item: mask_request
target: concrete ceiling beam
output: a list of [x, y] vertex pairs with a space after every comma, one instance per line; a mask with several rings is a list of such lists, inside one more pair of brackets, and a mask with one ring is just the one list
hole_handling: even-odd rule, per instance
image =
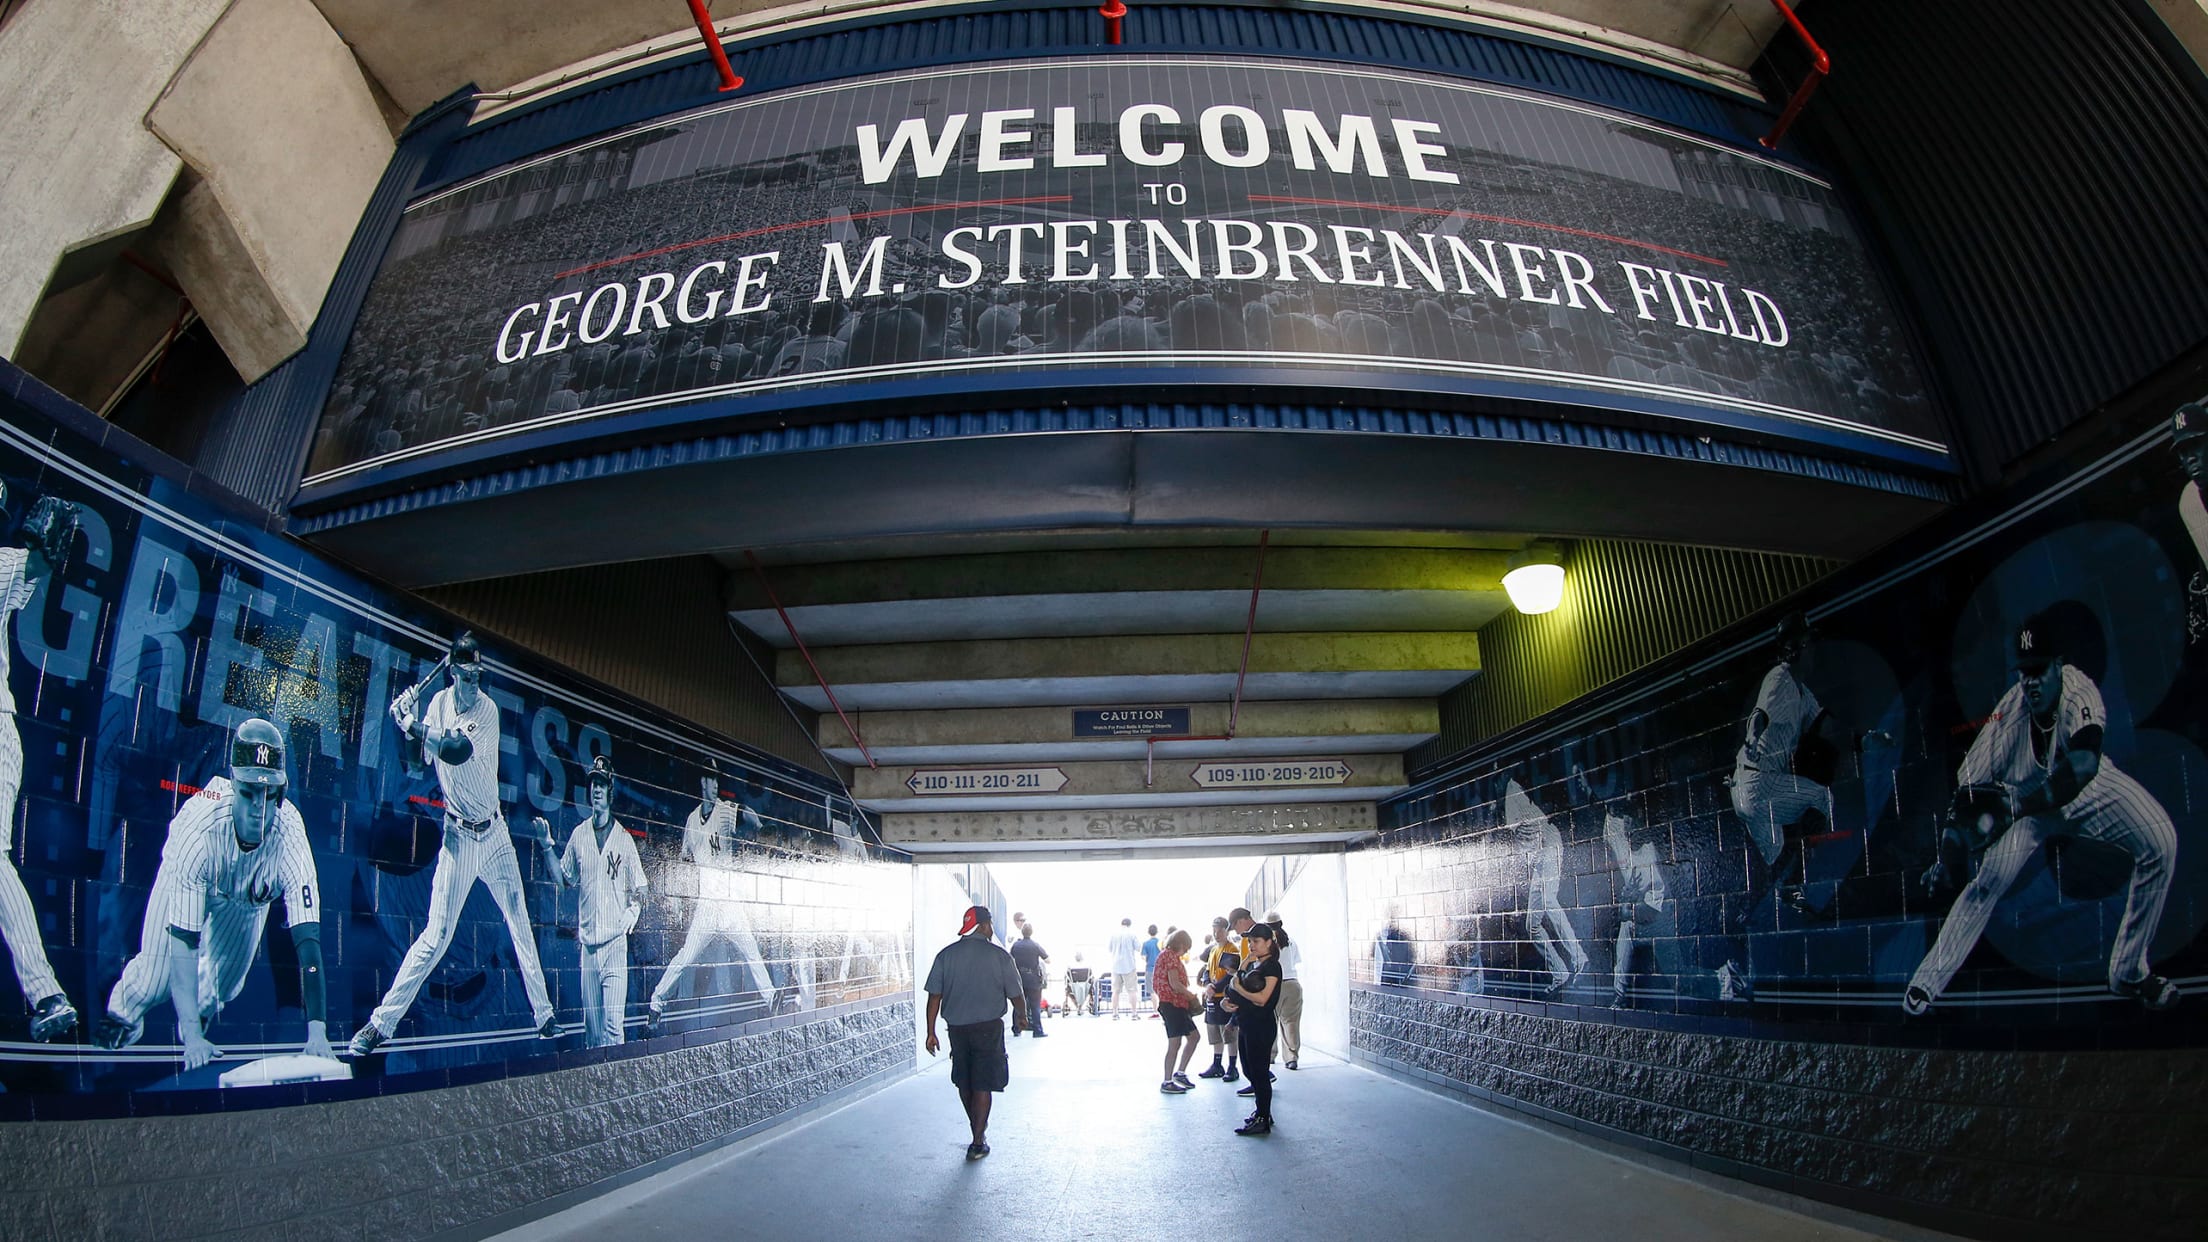
[[[1030, 772], [1063, 773], [1063, 786], [1047, 793], [915, 795], [910, 781], [916, 773], [990, 773], [996, 769], [887, 767], [855, 770], [849, 788], [861, 805], [880, 810], [947, 810], [963, 807], [1010, 809], [1020, 806], [1050, 807], [1105, 807], [1168, 803], [1179, 805], [1232, 805], [1276, 802], [1283, 796], [1282, 788], [1220, 789], [1199, 784], [1191, 774], [1206, 761], [1184, 758], [1147, 764], [1141, 761], [1069, 762], [1032, 768]], [[1349, 776], [1339, 784], [1295, 787], [1292, 795], [1299, 800], [1319, 802], [1374, 800], [1390, 795], [1406, 785], [1401, 755], [1367, 755], [1348, 760]], [[1238, 768], [1283, 772], [1309, 766], [1309, 759], [1291, 758], [1278, 762], [1234, 761]]]
[[[1014, 595], [788, 608], [789, 625], [772, 609], [733, 612], [731, 618], [771, 646], [792, 649], [791, 626], [808, 645], [830, 646], [864, 643], [904, 643], [1049, 635], [1082, 636], [1240, 632], [1248, 620], [1250, 589], [1246, 584], [1238, 590], [1133, 590], [1111, 594]], [[1508, 607], [1501, 590], [1274, 590], [1269, 576], [1255, 624], [1258, 632], [1389, 631], [1476, 631]]]
[[[1118, 549], [965, 555], [783, 566], [768, 570], [775, 597], [787, 608], [1012, 596], [1084, 596], [1144, 592], [1239, 592], [1246, 603], [1257, 554], [1253, 546]], [[1287, 547], [1270, 548], [1265, 559], [1265, 593], [1308, 591], [1487, 592], [1499, 591], [1510, 553], [1493, 549], [1397, 547]], [[772, 606], [757, 575], [738, 571], [729, 576], [727, 598], [731, 612], [771, 612]]]
[[1028, 811], [963, 810], [945, 813], [891, 814], [880, 817], [884, 842], [910, 852], [932, 854], [975, 849], [1062, 850], [1132, 842], [1148, 846], [1264, 846], [1279, 848], [1294, 844], [1340, 843], [1368, 837], [1378, 828], [1375, 802], [1310, 803], [1278, 801], [1261, 805], [1092, 811], [1067, 809]]
[[[1152, 753], [1159, 761], [1232, 756], [1398, 754], [1431, 739], [1439, 730], [1439, 708], [1433, 699], [1392, 700], [1249, 702], [1242, 707], [1236, 740], [1179, 741], [1132, 738], [1074, 738], [1071, 709], [1062, 706], [908, 712], [862, 712], [854, 723], [878, 763], [910, 765], [961, 763], [1043, 763], [1141, 759]], [[856, 764], [864, 761], [841, 720], [831, 713], [821, 716], [815, 740], [838, 761]], [[1189, 734], [1212, 738], [1224, 733], [1228, 715], [1227, 703], [1191, 703]]]
[[[1129, 635], [1106, 640], [1060, 637], [840, 647], [816, 650], [813, 656], [846, 711], [1121, 703], [1225, 701], [1232, 696], [1243, 652], [1240, 634]], [[1411, 698], [1437, 695], [1477, 673], [1480, 666], [1476, 633], [1259, 633], [1251, 644], [1246, 699]], [[798, 652], [778, 652], [775, 683], [791, 698], [821, 712], [830, 706]]]

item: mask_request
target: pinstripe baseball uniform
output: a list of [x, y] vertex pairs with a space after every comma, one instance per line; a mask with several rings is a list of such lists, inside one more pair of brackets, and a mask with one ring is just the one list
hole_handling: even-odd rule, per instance
[[1604, 835], [1615, 864], [1620, 919], [1614, 958], [1614, 991], [1623, 996], [1641, 930], [1641, 909], [1660, 915], [1669, 908], [1668, 892], [1654, 845], [1646, 842], [1636, 847], [1630, 845], [1627, 820], [1612, 813], [1605, 818]]
[[1561, 987], [1585, 969], [1589, 959], [1559, 899], [1564, 850], [1561, 835], [1552, 819], [1537, 807], [1514, 778], [1506, 783], [1503, 815], [1519, 846], [1534, 853], [1529, 883], [1527, 917], [1529, 933], [1554, 978], [1554, 986]]
[[1793, 757], [1805, 731], [1823, 710], [1814, 695], [1793, 674], [1790, 662], [1782, 660], [1768, 672], [1760, 687], [1755, 711], [1749, 719], [1746, 736], [1736, 755], [1731, 794], [1733, 809], [1747, 827], [1767, 865], [1777, 859], [1784, 846], [1783, 830], [1813, 808], [1831, 816], [1831, 793], [1827, 786], [1792, 773]]
[[24, 766], [22, 747], [15, 720], [16, 705], [10, 682], [14, 616], [32, 600], [36, 585], [26, 575], [29, 552], [23, 548], [0, 548], [0, 816], [0, 906], [0, 938], [5, 938], [24, 997], [34, 1002], [62, 991], [44, 951], [37, 914], [14, 863], [13, 838]]
[[[170, 822], [161, 860], [143, 918], [139, 951], [126, 965], [107, 1002], [108, 1013], [135, 1026], [152, 1006], [169, 998], [169, 962], [175, 953], [197, 953], [201, 1014], [210, 1015], [237, 996], [260, 947], [271, 902], [282, 899], [290, 927], [318, 922], [321, 910], [315, 864], [301, 816], [289, 801], [279, 808], [262, 842], [252, 850], [240, 847], [233, 824], [233, 790], [228, 777], [215, 777], [183, 804]], [[193, 950], [175, 931], [197, 937], [199, 948]]]
[[[1937, 999], [1976, 944], [1998, 902], [2043, 842], [2054, 837], [2073, 836], [2111, 843], [2131, 854], [2134, 865], [2123, 915], [2111, 951], [2109, 977], [2111, 984], [2136, 982], [2149, 975], [2148, 951], [2166, 899], [2177, 848], [2175, 826], [2156, 799], [2104, 755], [2093, 778], [2065, 805], [2018, 819], [1985, 853], [1976, 876], [1955, 901], [1936, 941], [1910, 982]], [[2088, 676], [2066, 663], [2061, 668], [2060, 698], [2051, 730], [2040, 730], [2033, 719], [2021, 684], [2011, 685], [1970, 747], [1958, 773], [1958, 784], [2006, 783], [2011, 789], [2038, 782], [2067, 756], [2079, 731], [2105, 726], [2106, 712], [2100, 692]]]
[[393, 1032], [449, 946], [459, 914], [476, 882], [482, 881], [502, 913], [512, 939], [535, 1023], [541, 1025], [553, 1016], [529, 916], [518, 863], [498, 799], [498, 765], [501, 743], [499, 711], [490, 694], [478, 692], [474, 706], [464, 712], [457, 707], [455, 690], [450, 685], [434, 695], [422, 721], [429, 733], [457, 729], [469, 736], [473, 751], [463, 764], [448, 764], [433, 746], [424, 748], [435, 768], [445, 804], [443, 838], [435, 868], [425, 926], [410, 947], [371, 1024], [386, 1036]]
[[2208, 563], [2208, 506], [2204, 506], [2199, 482], [2188, 481], [2181, 493], [2178, 507], [2180, 516], [2202, 561]]
[[611, 821], [602, 847], [592, 821], [587, 818], [573, 829], [559, 865], [565, 881], [579, 888], [578, 936], [581, 942], [582, 999], [587, 1047], [624, 1043], [624, 1021], [628, 992], [627, 938], [640, 913], [647, 880], [631, 834], [617, 819]]
[[718, 965], [723, 959], [717, 954], [708, 961], [707, 950], [725, 944], [752, 973], [755, 989], [763, 996], [773, 996], [774, 986], [742, 903], [743, 880], [739, 852], [746, 827], [756, 835], [760, 829], [754, 812], [728, 801], [717, 801], [709, 807], [703, 805], [686, 819], [682, 855], [697, 864], [698, 891], [683, 945], [663, 973], [651, 999], [652, 1006], [663, 1006], [680, 986], [685, 972], [697, 964]]

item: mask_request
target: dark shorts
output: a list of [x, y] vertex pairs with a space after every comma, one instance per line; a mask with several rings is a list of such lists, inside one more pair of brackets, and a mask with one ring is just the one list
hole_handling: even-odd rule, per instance
[[1005, 1089], [1010, 1078], [1003, 1019], [981, 1023], [948, 1026], [952, 1082], [960, 1089], [999, 1092]]
[[1188, 1009], [1175, 1005], [1160, 1003], [1156, 1008], [1164, 1022], [1164, 1032], [1167, 1039], [1171, 1040], [1196, 1034], [1196, 1025]]

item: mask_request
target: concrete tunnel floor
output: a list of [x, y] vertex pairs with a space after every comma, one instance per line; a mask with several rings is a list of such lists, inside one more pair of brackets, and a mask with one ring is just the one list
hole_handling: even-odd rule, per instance
[[[942, 1055], [884, 1089], [662, 1172], [497, 1236], [503, 1241], [738, 1237], [846, 1242], [865, 1237], [980, 1240], [1186, 1238], [1223, 1239], [1469, 1239], [1586, 1241], [1931, 1239], [1945, 1236], [1595, 1146], [1542, 1125], [1409, 1084], [1305, 1047], [1298, 1072], [1276, 1066], [1275, 1132], [1264, 1138], [1232, 1133], [1252, 1106], [1233, 1086], [1202, 1078], [1187, 1096], [1161, 1095], [1157, 1081], [1164, 1040], [1158, 1020], [1101, 1016], [1048, 1020], [1045, 1040], [1008, 1039], [1012, 1083], [994, 1104], [986, 1159], [965, 1159], [968, 1131]], [[1209, 1048], [1199, 1047], [1190, 1076], [1209, 1066]]]

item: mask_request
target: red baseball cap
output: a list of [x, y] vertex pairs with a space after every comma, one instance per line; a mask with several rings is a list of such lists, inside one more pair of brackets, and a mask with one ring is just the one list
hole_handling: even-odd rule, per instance
[[994, 922], [990, 911], [986, 906], [974, 905], [966, 911], [959, 931], [960, 935], [970, 934], [981, 925]]

